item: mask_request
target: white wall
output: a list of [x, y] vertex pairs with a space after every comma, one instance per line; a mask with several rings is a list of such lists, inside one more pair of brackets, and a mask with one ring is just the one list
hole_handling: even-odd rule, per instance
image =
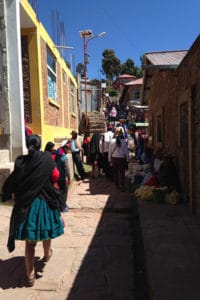
[[24, 112], [23, 89], [22, 69], [21, 50], [21, 44], [20, 21], [20, 5], [19, 0], [7, 0], [5, 6], [6, 4], [6, 24], [7, 46], [8, 77], [8, 99], [10, 107], [10, 118], [11, 138], [10, 140], [11, 158], [13, 161], [16, 157], [18, 155], [26, 152], [25, 142], [24, 125]]

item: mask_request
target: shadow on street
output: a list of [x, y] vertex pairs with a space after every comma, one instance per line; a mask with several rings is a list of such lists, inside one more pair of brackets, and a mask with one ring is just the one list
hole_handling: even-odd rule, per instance
[[[142, 293], [138, 293], [135, 283], [135, 266], [133, 249], [135, 250], [133, 238], [137, 238], [137, 231], [133, 230], [133, 208], [131, 196], [128, 190], [128, 182], [126, 182], [126, 192], [121, 192], [115, 187], [114, 183], [103, 177], [99, 177], [94, 179], [89, 178], [89, 190], [85, 190], [92, 195], [109, 195], [102, 213], [102, 216], [82, 264], [79, 270], [67, 300], [90, 299], [113, 299], [117, 300], [134, 299], [148, 300], [146, 290]], [[142, 272], [137, 264], [136, 271], [138, 274]], [[85, 193], [80, 191], [80, 196]], [[144, 288], [140, 280], [139, 284]]]

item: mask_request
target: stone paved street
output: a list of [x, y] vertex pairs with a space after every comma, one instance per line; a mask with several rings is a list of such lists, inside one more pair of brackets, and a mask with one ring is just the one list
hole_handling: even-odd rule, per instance
[[86, 179], [83, 181], [74, 182], [70, 190], [68, 204], [70, 208], [69, 212], [63, 215], [66, 225], [64, 235], [52, 241], [53, 251], [53, 255], [50, 261], [44, 266], [41, 260], [43, 254], [41, 242], [38, 244], [36, 250], [36, 265], [37, 277], [34, 287], [30, 288], [25, 287], [24, 250], [24, 243], [20, 241], [16, 243], [16, 248], [14, 252], [9, 254], [6, 247], [11, 207], [6, 205], [0, 206], [0, 216], [1, 220], [0, 235], [0, 299], [37, 299], [46, 300], [44, 299], [93, 300], [99, 299], [130, 300], [134, 300], [134, 271], [132, 229], [131, 218], [131, 205], [130, 194], [127, 192], [121, 192], [115, 188], [115, 185], [103, 177], [93, 179]]

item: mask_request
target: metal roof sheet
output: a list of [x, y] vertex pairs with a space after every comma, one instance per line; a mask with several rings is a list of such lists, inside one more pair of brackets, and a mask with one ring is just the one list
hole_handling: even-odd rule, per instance
[[122, 74], [124, 75], [119, 75], [117, 79], [118, 79], [121, 78], [119, 79], [124, 78], [136, 78], [136, 76], [128, 74]]
[[179, 51], [166, 51], [158, 52], [146, 53], [145, 55], [151, 64], [156, 65], [179, 65], [183, 58], [184, 58], [188, 51], [186, 50], [183, 50]]
[[139, 78], [128, 82], [124, 85], [126, 86], [129, 85], [127, 86], [132, 85], [142, 85], [143, 83], [143, 77], [141, 78]]

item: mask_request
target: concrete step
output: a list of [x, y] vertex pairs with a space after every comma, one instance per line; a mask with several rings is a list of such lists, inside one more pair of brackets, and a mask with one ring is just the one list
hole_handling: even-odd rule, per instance
[[2, 163], [6, 163], [10, 161], [9, 154], [9, 150], [7, 149], [0, 149], [0, 166]]
[[[88, 122], [91, 135], [92, 134], [95, 132], [93, 131], [97, 131], [101, 132], [101, 133], [106, 131], [106, 118], [98, 111], [94, 111], [92, 112], [88, 112]], [[83, 119], [83, 121], [81, 129], [84, 133], [85, 123], [85, 119]]]
[[101, 113], [97, 112], [91, 112], [93, 113], [88, 113], [88, 118], [98, 120], [102, 120], [106, 121], [106, 119]]

